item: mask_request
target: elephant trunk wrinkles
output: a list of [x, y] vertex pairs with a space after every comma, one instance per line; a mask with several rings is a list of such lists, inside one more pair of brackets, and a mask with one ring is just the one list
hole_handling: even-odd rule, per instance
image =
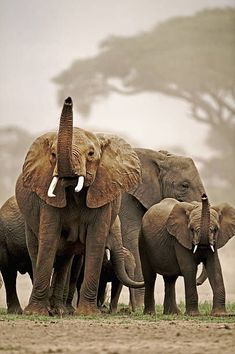
[[72, 151], [73, 126], [73, 104], [72, 99], [69, 97], [65, 100], [61, 115], [58, 135], [57, 148], [57, 163], [58, 175], [60, 178], [65, 177], [69, 177], [73, 176]]
[[200, 234], [200, 244], [208, 244], [209, 240], [208, 238], [209, 236], [210, 215], [210, 207], [208, 199], [209, 198], [205, 195], [207, 194], [203, 194], [201, 200], [202, 198], [202, 210], [201, 215]]

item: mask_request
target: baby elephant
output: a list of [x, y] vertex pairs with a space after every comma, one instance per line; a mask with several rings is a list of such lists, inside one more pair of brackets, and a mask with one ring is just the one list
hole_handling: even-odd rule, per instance
[[178, 276], [184, 276], [185, 292], [186, 314], [193, 315], [198, 315], [198, 296], [196, 286], [196, 275], [198, 263], [202, 262], [206, 269], [213, 293], [213, 302], [212, 315], [222, 315], [226, 313], [225, 304], [225, 291], [221, 269], [217, 249], [225, 245], [228, 240], [235, 234], [235, 209], [226, 203], [211, 207], [205, 194], [202, 197], [202, 203], [194, 202], [189, 203], [181, 202], [171, 198], [167, 198], [151, 207], [143, 217], [139, 243], [142, 267], [145, 284], [144, 314], [155, 314], [154, 287], [157, 272], [163, 276], [165, 284], [164, 314], [174, 313], [178, 313], [175, 296], [175, 283]]

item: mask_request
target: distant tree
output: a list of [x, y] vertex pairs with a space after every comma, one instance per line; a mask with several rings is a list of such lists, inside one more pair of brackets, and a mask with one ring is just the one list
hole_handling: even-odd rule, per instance
[[0, 128], [0, 163], [1, 169], [0, 176], [1, 174], [0, 183], [0, 202], [1, 204], [6, 201], [7, 198], [14, 194], [15, 190], [15, 183], [17, 178], [21, 171], [23, 162], [28, 148], [32, 141], [33, 141], [33, 137], [29, 133], [22, 129], [13, 127]]
[[230, 189], [235, 203], [235, 157], [235, 64], [235, 8], [222, 9], [204, 10], [192, 16], [182, 17], [176, 17], [159, 24], [150, 31], [129, 37], [112, 37], [105, 40], [99, 46], [100, 51], [97, 56], [77, 60], [66, 70], [52, 80], [59, 86], [59, 102], [68, 94], [73, 96], [76, 109], [86, 116], [89, 115], [92, 106], [97, 100], [106, 98], [113, 93], [118, 93], [124, 95], [132, 95], [147, 92], [154, 92], [163, 94], [183, 100], [188, 103], [191, 117], [201, 123], [207, 124], [210, 128], [207, 143], [215, 152], [215, 156], [209, 162], [205, 162], [205, 174], [210, 180], [223, 179], [225, 191]]

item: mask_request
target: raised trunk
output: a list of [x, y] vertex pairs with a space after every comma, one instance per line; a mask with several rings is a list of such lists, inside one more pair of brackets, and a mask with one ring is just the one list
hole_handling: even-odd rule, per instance
[[69, 177], [73, 176], [72, 153], [72, 149], [73, 127], [73, 109], [72, 111], [73, 106], [72, 99], [69, 97], [65, 100], [61, 115], [58, 135], [57, 150], [57, 163], [58, 175], [61, 179], [61, 177]]
[[200, 244], [208, 244], [209, 242], [209, 238], [208, 240], [209, 234], [210, 216], [210, 206], [206, 194], [203, 194], [201, 200], [202, 198], [202, 211], [201, 215], [200, 234]]

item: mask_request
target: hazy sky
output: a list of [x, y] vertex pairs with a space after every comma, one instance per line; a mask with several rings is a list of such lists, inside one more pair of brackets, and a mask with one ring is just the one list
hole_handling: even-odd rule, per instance
[[[57, 106], [56, 95], [57, 87], [49, 80], [68, 67], [75, 59], [96, 54], [98, 50], [98, 43], [109, 35], [128, 35], [151, 29], [158, 22], [174, 16], [192, 14], [204, 8], [235, 6], [235, 0], [157, 0], [98, 0], [49, 0], [45, 1], [31, 0], [0, 0], [0, 64], [1, 68], [0, 87], [0, 126], [15, 125], [26, 128], [35, 133], [49, 130], [56, 129], [61, 108]], [[132, 97], [121, 97], [116, 95], [95, 105], [89, 119], [84, 119], [75, 114], [74, 124], [89, 130], [112, 131], [128, 136], [136, 145], [154, 148], [165, 148], [170, 145], [181, 145], [192, 156], [209, 154], [208, 150], [203, 143], [206, 132], [205, 126], [196, 124], [189, 116], [188, 106], [181, 102], [159, 95], [150, 95], [145, 94]]]

